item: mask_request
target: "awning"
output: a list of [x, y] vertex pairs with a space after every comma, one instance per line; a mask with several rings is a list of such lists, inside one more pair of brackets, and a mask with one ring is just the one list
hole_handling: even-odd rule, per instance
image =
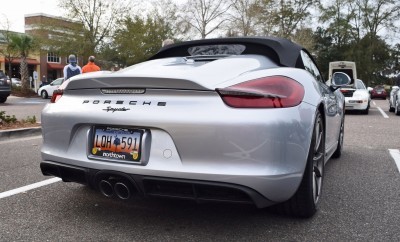
[[[40, 62], [35, 59], [27, 58], [26, 61], [28, 65], [40, 65]], [[21, 63], [21, 59], [19, 58], [15, 58], [17, 59], [14, 59], [10, 62], [13, 64], [19, 64]]]
[[64, 67], [64, 65], [56, 63], [48, 63], [47, 65], [48, 69], [63, 69]]

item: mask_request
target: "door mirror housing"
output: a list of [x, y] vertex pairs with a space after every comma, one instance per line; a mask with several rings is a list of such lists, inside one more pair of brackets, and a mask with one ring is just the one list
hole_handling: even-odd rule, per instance
[[333, 72], [331, 83], [332, 83], [331, 87], [333, 90], [337, 90], [337, 89], [348, 85], [351, 83], [351, 79], [350, 76], [343, 72], [335, 72], [334, 74]]

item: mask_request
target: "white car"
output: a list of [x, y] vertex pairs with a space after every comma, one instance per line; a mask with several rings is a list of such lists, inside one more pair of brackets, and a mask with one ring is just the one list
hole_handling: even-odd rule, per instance
[[342, 93], [345, 97], [345, 106], [346, 110], [360, 110], [363, 114], [368, 114], [369, 111], [371, 98], [368, 90], [365, 86], [362, 80], [357, 79], [354, 86], [355, 87], [343, 88], [340, 89]]
[[43, 86], [39, 88], [38, 93], [38, 95], [42, 97], [43, 99], [47, 99], [47, 98], [52, 96], [54, 91], [58, 89], [60, 85], [64, 82], [64, 78], [59, 78], [55, 80], [48, 85]]
[[[396, 115], [400, 115], [400, 110], [398, 106], [400, 105], [399, 102], [399, 94], [398, 89], [399, 91], [399, 86], [393, 86], [390, 93], [389, 102], [389, 112], [395, 112]], [[397, 106], [397, 110], [396, 108]]]
[[21, 80], [18, 78], [11, 78], [12, 85], [15, 86], [20, 87], [22, 84]]

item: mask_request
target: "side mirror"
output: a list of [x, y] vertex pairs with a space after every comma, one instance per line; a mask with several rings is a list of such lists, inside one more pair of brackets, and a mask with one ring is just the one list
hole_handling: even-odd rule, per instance
[[332, 76], [332, 84], [333, 86], [338, 88], [344, 86], [349, 85], [351, 83], [351, 79], [350, 76], [343, 72], [335, 72]]

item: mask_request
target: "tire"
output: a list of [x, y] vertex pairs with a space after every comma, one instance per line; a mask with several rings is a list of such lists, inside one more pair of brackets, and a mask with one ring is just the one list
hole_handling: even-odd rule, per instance
[[48, 98], [48, 94], [47, 91], [43, 90], [41, 93], [41, 97], [44, 99], [47, 99]]
[[314, 215], [317, 210], [317, 206], [319, 201], [322, 185], [324, 168], [325, 146], [325, 138], [324, 125], [321, 114], [317, 110], [315, 121], [307, 162], [301, 183], [298, 189], [292, 198], [282, 204], [283, 208], [283, 212], [289, 215], [304, 218], [308, 218]]
[[389, 112], [394, 112], [395, 108], [391, 106], [391, 102], [389, 100]]
[[395, 111], [395, 114], [399, 116], [400, 114], [400, 110], [398, 106], [399, 106], [399, 101], [397, 100], [396, 100], [395, 105], [394, 109], [395, 107], [394, 113]]
[[336, 159], [341, 157], [343, 147], [344, 135], [344, 116], [343, 116], [339, 133], [338, 142], [337, 148], [336, 149], [332, 156], [332, 158], [334, 158]]
[[0, 103], [5, 103], [7, 99], [7, 97], [0, 97]]

